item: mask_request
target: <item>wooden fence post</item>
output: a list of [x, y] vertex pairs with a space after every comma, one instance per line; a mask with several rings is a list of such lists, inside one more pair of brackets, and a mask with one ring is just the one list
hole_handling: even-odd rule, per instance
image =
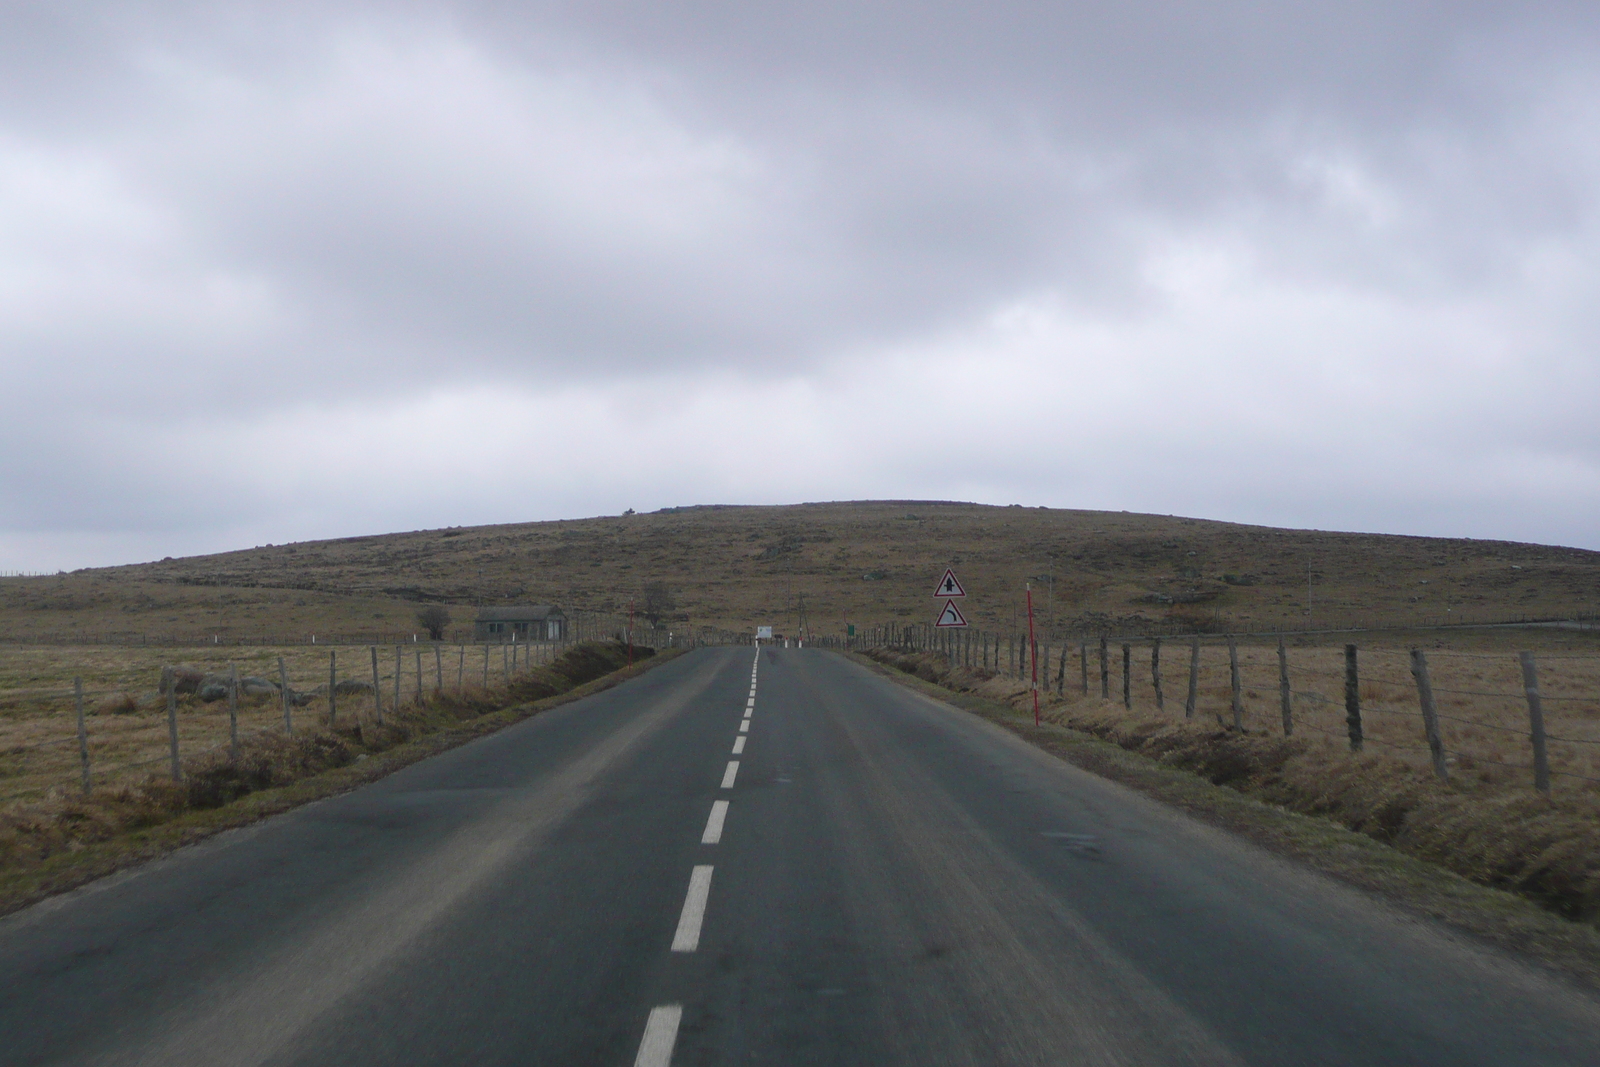
[[1151, 659], [1152, 680], [1155, 701], [1158, 712], [1164, 711], [1164, 696], [1161, 672], [1161, 639], [1157, 637], [1152, 640]]
[[292, 721], [291, 702], [284, 657], [278, 656], [278, 662], [280, 677], [280, 693], [282, 701], [282, 709], [286, 736], [292, 736]]
[[337, 682], [336, 673], [336, 651], [330, 651], [330, 667], [328, 691], [329, 724], [331, 728], [336, 723], [336, 686]]
[[375, 720], [377, 724], [382, 725], [384, 720], [381, 698], [381, 676], [378, 662], [377, 645], [370, 647], [371, 666], [373, 683]]
[[1535, 787], [1538, 791], [1548, 794], [1551, 788], [1550, 773], [1542, 711], [1542, 701], [1538, 683], [1536, 662], [1534, 653], [1525, 650], [1519, 654], [1530, 721], [1530, 740], [1533, 748]]
[[90, 795], [92, 786], [90, 758], [87, 741], [82, 682], [80, 677], [74, 677], [74, 693], [77, 731], [81, 769], [82, 789], [85, 796]]
[[1123, 643], [1121, 647], [1122, 655], [1122, 699], [1125, 709], [1131, 709], [1131, 644]]
[[1426, 737], [1435, 774], [1442, 781], [1448, 781], [1448, 768], [1440, 730], [1427, 662], [1423, 650], [1413, 648], [1410, 653], [1411, 669], [1417, 688]]
[[1283, 637], [1279, 635], [1277, 649], [1279, 672], [1279, 690], [1283, 730], [1285, 736], [1292, 736], [1293, 729], [1292, 706], [1292, 691], [1288, 669], [1286, 649]]
[[1347, 644], [1345, 648], [1345, 697], [1347, 730], [1351, 752], [1360, 752], [1363, 746], [1363, 733], [1360, 706], [1359, 679], [1357, 660], [1357, 645]]
[[458, 681], [457, 690], [458, 694], [464, 692], [464, 670], [465, 648], [464, 644], [459, 647], [458, 670]]
[[1235, 635], [1229, 634], [1226, 638], [1229, 655], [1231, 699], [1231, 709], [1234, 729], [1242, 730], [1243, 707], [1242, 703], [1240, 673]]
[[230, 761], [234, 763], [238, 762], [238, 692], [239, 688], [238, 673], [236, 664], [230, 664], [229, 704], [230, 748]]
[[1079, 648], [1082, 690], [1082, 695], [1086, 697], [1089, 695], [1089, 674], [1086, 642], [1080, 642]]
[[168, 687], [167, 698], [167, 705], [170, 753], [170, 771], [173, 781], [178, 782], [182, 779], [180, 760], [177, 718], [177, 699], [175, 679], [174, 683]]
[[1185, 719], [1192, 719], [1196, 711], [1200, 664], [1200, 639], [1197, 633], [1192, 639], [1188, 682], [1185, 706]]
[[1064, 685], [1065, 673], [1068, 657], [1068, 645], [1064, 641], [1059, 653], [1058, 675], [1056, 685], [1057, 693], [1058, 697], [1064, 697]]
[[1098, 645], [1101, 699], [1110, 700], [1109, 671], [1108, 646], [1108, 638], [1102, 634]]
[[486, 640], [483, 646], [483, 667], [482, 686], [487, 691], [489, 679], [489, 664], [490, 656], [489, 645]]

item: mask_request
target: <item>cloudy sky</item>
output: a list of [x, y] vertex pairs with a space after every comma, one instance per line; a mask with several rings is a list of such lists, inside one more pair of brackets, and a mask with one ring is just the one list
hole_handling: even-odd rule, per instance
[[1277, 525], [1519, 539], [1600, 548], [1600, 12], [1593, 2], [1131, 0], [1109, 3], [650, 0], [0, 3], [0, 570], [48, 570], [366, 532], [590, 515], [692, 503], [919, 497], [1176, 513]]

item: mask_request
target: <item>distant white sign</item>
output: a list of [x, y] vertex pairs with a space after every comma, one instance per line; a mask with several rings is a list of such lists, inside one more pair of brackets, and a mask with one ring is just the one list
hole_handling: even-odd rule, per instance
[[943, 610], [935, 624], [937, 628], [964, 628], [969, 625], [953, 600], [947, 600]]
[[773, 637], [773, 626], [759, 626], [756, 631], [756, 636], [758, 640], [771, 640]]
[[963, 588], [954, 574], [953, 570], [947, 569], [937, 587], [934, 596], [940, 598], [960, 598], [966, 595]]

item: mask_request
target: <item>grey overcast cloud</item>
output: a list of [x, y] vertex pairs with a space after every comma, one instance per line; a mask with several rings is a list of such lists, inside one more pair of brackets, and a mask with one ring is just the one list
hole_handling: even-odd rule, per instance
[[908, 497], [1184, 514], [1274, 525], [1527, 540], [1600, 548], [1600, 4], [1584, 3], [1266, 2], [564, 2], [50, 3], [0, 7], [0, 350], [3, 366], [0, 570], [53, 570], [358, 533], [601, 514], [682, 504]]

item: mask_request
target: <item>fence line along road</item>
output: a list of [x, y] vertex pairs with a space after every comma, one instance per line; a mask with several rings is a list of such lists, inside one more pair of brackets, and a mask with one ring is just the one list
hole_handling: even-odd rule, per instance
[[[557, 642], [500, 641], [452, 644], [399, 642], [367, 646], [353, 654], [348, 646], [288, 651], [280, 646], [254, 652], [256, 674], [240, 672], [238, 658], [196, 678], [168, 664], [144, 686], [86, 686], [81, 672], [67, 686], [0, 689], [0, 708], [10, 712], [0, 723], [0, 803], [41, 797], [69, 782], [86, 795], [105, 785], [136, 780], [163, 766], [170, 777], [181, 780], [184, 760], [225, 749], [236, 760], [241, 740], [265, 733], [292, 735], [310, 723], [322, 729], [369, 720], [381, 724], [387, 711], [422, 704], [432, 692], [463, 694], [509, 684], [521, 673], [547, 663], [580, 641], [575, 635]], [[641, 647], [685, 647], [689, 636], [641, 629], [630, 636]]]
[[[1373, 748], [1428, 768], [1440, 781], [1487, 766], [1509, 771], [1528, 786], [1547, 794], [1559, 783], [1578, 788], [1600, 787], [1600, 655], [1501, 654], [1373, 647], [1290, 647], [1280, 634], [1272, 641], [1249, 643], [1249, 635], [1190, 635], [1180, 642], [1149, 636], [1030, 642], [1025, 634], [889, 623], [863, 628], [855, 637], [821, 637], [813, 645], [940, 654], [948, 665], [1031, 684], [1035, 656], [1041, 687], [1065, 698], [1069, 676], [1077, 681], [1078, 698], [1091, 696], [1091, 675], [1097, 677], [1100, 700], [1172, 717], [1167, 708], [1162, 650], [1175, 644], [1187, 662], [1178, 674], [1188, 683], [1181, 718], [1212, 717], [1225, 728], [1293, 735], [1297, 727], [1337, 741], [1354, 754]], [[1140, 645], [1148, 646], [1148, 656], [1133, 654]], [[1148, 660], [1148, 674], [1133, 665]]]

